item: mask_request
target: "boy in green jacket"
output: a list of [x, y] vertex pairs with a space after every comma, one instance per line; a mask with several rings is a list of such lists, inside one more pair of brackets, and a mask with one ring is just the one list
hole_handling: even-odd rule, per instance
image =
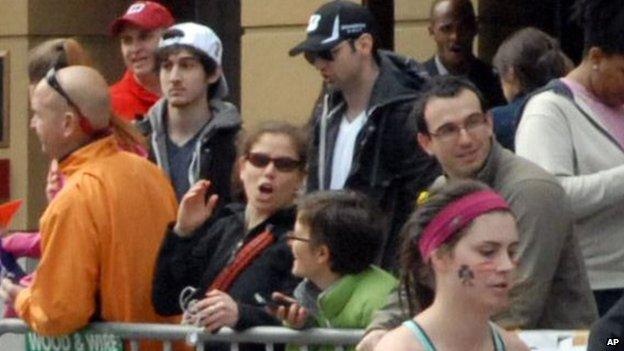
[[[272, 299], [287, 305], [278, 307], [273, 313], [287, 325], [297, 329], [307, 327], [342, 328], [365, 328], [369, 323], [374, 312], [384, 305], [390, 292], [397, 286], [398, 282], [391, 274], [373, 265], [383, 241], [383, 233], [379, 213], [365, 196], [351, 191], [325, 191], [307, 195], [298, 203], [298, 213], [294, 230], [288, 237], [294, 259], [292, 273], [296, 276], [304, 278], [295, 290], [293, 299], [278, 292], [273, 293]], [[315, 350], [332, 350], [328, 345]]]

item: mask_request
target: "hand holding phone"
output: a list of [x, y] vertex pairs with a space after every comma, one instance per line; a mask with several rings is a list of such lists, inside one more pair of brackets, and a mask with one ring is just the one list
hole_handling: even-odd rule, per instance
[[271, 310], [277, 310], [280, 306], [289, 307], [292, 302], [291, 302], [284, 300], [275, 300], [271, 297], [266, 297], [264, 296], [260, 293], [255, 293], [254, 296], [255, 301], [260, 305], [264, 306], [270, 309]]
[[266, 301], [265, 305], [270, 313], [282, 321], [287, 326], [296, 329], [302, 329], [305, 325], [308, 315], [307, 309], [299, 305], [299, 303], [294, 298], [278, 292], [273, 292], [270, 299], [267, 299], [259, 294], [258, 295]]

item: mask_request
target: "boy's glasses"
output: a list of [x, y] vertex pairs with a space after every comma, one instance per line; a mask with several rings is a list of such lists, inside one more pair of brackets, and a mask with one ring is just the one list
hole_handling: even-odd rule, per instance
[[296, 240], [294, 241], [310, 242], [310, 239], [294, 235], [295, 234], [291, 231], [292, 232], [287, 233], [286, 238], [287, 240], [291, 241]]
[[248, 161], [254, 166], [258, 168], [263, 168], [267, 167], [272, 162], [274, 166], [278, 171], [285, 172], [291, 172], [300, 167], [302, 161], [287, 157], [282, 157], [272, 158], [267, 154], [261, 153], [253, 152], [247, 154], [246, 159]]

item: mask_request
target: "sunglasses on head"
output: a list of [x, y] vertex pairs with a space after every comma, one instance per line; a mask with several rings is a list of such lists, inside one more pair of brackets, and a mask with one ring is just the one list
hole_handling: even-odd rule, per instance
[[287, 157], [281, 157], [273, 158], [266, 154], [262, 153], [252, 153], [247, 153], [246, 160], [248, 161], [254, 166], [258, 168], [263, 168], [267, 166], [272, 163], [277, 170], [283, 172], [291, 172], [300, 167], [302, 161]]
[[89, 121], [82, 112], [76, 103], [71, 99], [67, 93], [62, 87], [59, 82], [57, 76], [57, 70], [55, 66], [47, 72], [46, 77], [46, 81], [48, 85], [52, 88], [66, 100], [69, 106], [77, 112], [79, 120], [79, 125], [85, 134], [90, 135], [94, 134], [94, 129]]

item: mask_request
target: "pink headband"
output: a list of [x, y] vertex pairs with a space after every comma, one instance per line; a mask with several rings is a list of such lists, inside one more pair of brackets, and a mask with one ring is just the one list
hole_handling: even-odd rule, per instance
[[418, 244], [423, 262], [427, 262], [432, 251], [436, 249], [446, 242], [457, 232], [469, 224], [475, 218], [483, 214], [497, 210], [510, 210], [509, 206], [505, 200], [498, 194], [491, 190], [484, 190], [467, 195], [447, 205], [425, 228]]

